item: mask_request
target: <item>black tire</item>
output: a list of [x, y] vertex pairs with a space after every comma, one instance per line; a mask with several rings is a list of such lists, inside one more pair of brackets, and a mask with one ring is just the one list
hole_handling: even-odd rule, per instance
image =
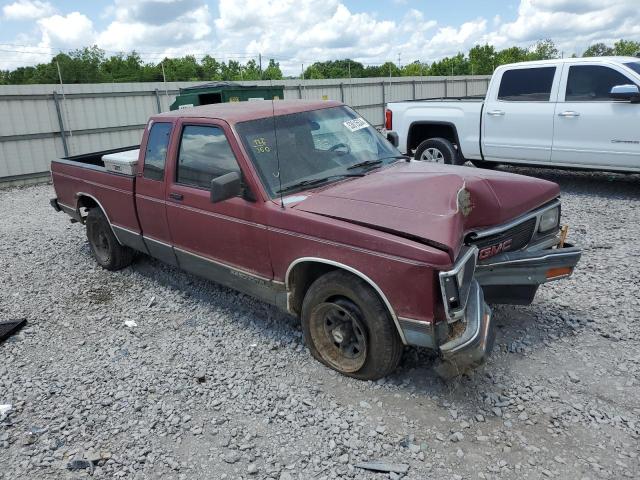
[[[438, 163], [442, 163], [452, 165], [462, 165], [465, 161], [450, 141], [444, 138], [437, 137], [425, 140], [419, 144], [415, 151], [414, 157], [416, 160], [427, 161], [434, 161]], [[439, 159], [435, 160], [428, 160], [422, 157], [427, 151], [431, 151], [437, 153]], [[439, 154], [443, 157], [440, 159]]]
[[[386, 307], [377, 294], [365, 281], [345, 271], [332, 271], [320, 277], [311, 285], [304, 298], [302, 308], [302, 326], [305, 342], [315, 359], [342, 374], [362, 380], [376, 380], [389, 374], [397, 368], [403, 351], [403, 345], [392, 319]], [[332, 321], [337, 316], [337, 322]]]
[[86, 220], [86, 228], [87, 238], [93, 255], [99, 265], [108, 270], [112, 271], [119, 270], [128, 266], [133, 262], [134, 254], [133, 250], [125, 246], [121, 245], [115, 236], [107, 219], [103, 212], [98, 208], [94, 208], [89, 211]]
[[489, 169], [491, 170], [496, 168], [499, 164], [499, 163], [487, 161], [479, 160], [470, 160], [470, 161], [474, 166], [478, 168]]

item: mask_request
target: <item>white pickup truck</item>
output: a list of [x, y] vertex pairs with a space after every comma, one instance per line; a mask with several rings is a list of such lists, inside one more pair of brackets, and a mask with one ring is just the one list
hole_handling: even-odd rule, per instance
[[396, 102], [387, 104], [385, 128], [389, 138], [401, 151], [418, 159], [459, 165], [468, 160], [477, 166], [490, 167], [500, 163], [520, 164], [633, 172], [640, 172], [640, 59], [633, 57], [599, 57], [595, 58], [574, 58], [518, 63], [498, 67], [493, 75], [485, 98], [474, 97]]

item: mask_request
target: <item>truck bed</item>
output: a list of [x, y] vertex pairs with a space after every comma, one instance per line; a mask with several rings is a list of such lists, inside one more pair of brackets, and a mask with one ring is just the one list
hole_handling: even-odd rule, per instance
[[83, 221], [83, 208], [92, 204], [100, 205], [113, 226], [120, 227], [138, 233], [139, 227], [136, 211], [134, 192], [135, 188], [135, 177], [116, 173], [106, 170], [102, 161], [103, 155], [137, 149], [138, 145], [51, 160], [51, 172], [57, 199], [57, 205], [76, 220]]

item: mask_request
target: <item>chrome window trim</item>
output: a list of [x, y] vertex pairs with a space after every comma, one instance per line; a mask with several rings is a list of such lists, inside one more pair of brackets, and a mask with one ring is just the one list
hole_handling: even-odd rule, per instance
[[292, 262], [287, 269], [285, 276], [285, 285], [288, 295], [290, 295], [290, 274], [294, 267], [300, 263], [309, 262], [323, 263], [341, 268], [359, 277], [366, 282], [376, 291], [383, 301], [393, 320], [394, 324], [403, 344], [408, 345], [402, 329], [400, 325], [396, 314], [388, 299], [381, 289], [371, 278], [354, 268], [339, 262], [317, 257], [300, 257]]

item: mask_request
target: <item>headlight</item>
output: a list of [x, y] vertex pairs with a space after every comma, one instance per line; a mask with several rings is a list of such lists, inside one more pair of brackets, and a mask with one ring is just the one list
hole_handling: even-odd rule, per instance
[[539, 232], [544, 233], [554, 229], [558, 226], [560, 218], [560, 211], [559, 207], [554, 208], [545, 212], [541, 215], [538, 230]]

